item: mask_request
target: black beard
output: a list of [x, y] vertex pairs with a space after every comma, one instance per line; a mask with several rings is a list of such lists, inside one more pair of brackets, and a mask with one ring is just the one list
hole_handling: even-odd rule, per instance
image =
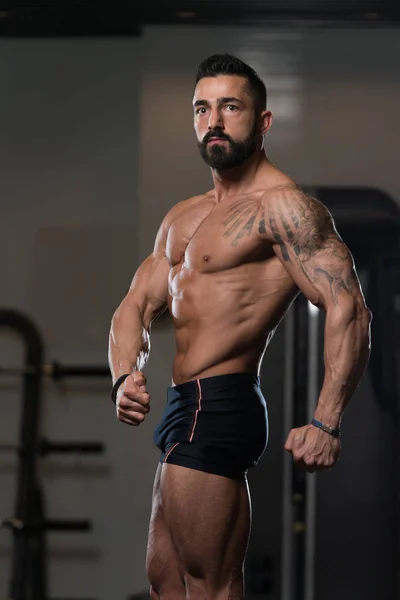
[[[240, 165], [248, 159], [256, 151], [257, 145], [257, 141], [255, 127], [244, 141], [236, 141], [224, 133], [220, 129], [216, 128], [206, 134], [202, 141], [198, 143], [201, 156], [208, 166], [219, 171], [227, 170]], [[227, 140], [228, 144], [216, 144], [208, 145], [208, 142], [211, 137], [216, 137]]]

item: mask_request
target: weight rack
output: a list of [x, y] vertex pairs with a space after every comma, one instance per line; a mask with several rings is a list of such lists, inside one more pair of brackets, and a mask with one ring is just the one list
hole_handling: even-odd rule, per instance
[[48, 600], [48, 575], [47, 571], [48, 557], [46, 539], [46, 531], [89, 532], [92, 525], [89, 520], [46, 519], [43, 494], [37, 474], [37, 457], [55, 453], [65, 453], [99, 454], [105, 451], [104, 445], [100, 442], [53, 442], [39, 436], [43, 377], [51, 377], [57, 382], [66, 377], [111, 377], [108, 366], [64, 366], [57, 362], [47, 365], [43, 363], [44, 350], [41, 336], [36, 326], [29, 317], [12, 309], [0, 309], [0, 327], [6, 327], [14, 330], [22, 337], [25, 345], [24, 368], [0, 368], [0, 374], [19, 375], [23, 376], [22, 407], [18, 444], [0, 444], [0, 451], [16, 452], [18, 456], [18, 474], [14, 516], [10, 518], [0, 519], [0, 528], [7, 528], [13, 532], [11, 571], [8, 600]]

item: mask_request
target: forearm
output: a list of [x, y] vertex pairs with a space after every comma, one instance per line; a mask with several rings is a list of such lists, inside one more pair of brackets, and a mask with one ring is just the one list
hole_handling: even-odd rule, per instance
[[150, 341], [149, 328], [145, 327], [142, 313], [138, 305], [133, 298], [126, 297], [115, 313], [112, 320], [109, 341], [109, 363], [114, 383], [122, 374], [131, 373], [136, 370], [142, 370], [146, 363], [149, 355], [150, 347]]
[[359, 383], [369, 359], [370, 349], [370, 312], [363, 305], [344, 308], [339, 305], [327, 310], [325, 329], [324, 349], [325, 376], [314, 418], [331, 427], [338, 428], [345, 409]]

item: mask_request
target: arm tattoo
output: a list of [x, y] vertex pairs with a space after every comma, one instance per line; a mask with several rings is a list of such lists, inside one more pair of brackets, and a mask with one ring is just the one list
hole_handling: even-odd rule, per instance
[[265, 215], [264, 208], [262, 208], [261, 213], [261, 217], [259, 223], [259, 234], [261, 235], [265, 235], [266, 233], [265, 219]]
[[[292, 189], [282, 190], [266, 201], [268, 209], [268, 225], [273, 237], [281, 252], [284, 262], [297, 264], [309, 282], [318, 288], [324, 281], [328, 283], [333, 304], [338, 304], [339, 295], [343, 292], [352, 296], [356, 295], [358, 291], [357, 278], [353, 268], [352, 258], [347, 248], [337, 233], [329, 211], [318, 201], [307, 196], [300, 191]], [[259, 231], [265, 230], [264, 221], [260, 220], [259, 225]]]
[[279, 232], [275, 216], [271, 213], [269, 217], [269, 222], [272, 233], [281, 250], [283, 258], [286, 261], [290, 261], [290, 258], [285, 244]]

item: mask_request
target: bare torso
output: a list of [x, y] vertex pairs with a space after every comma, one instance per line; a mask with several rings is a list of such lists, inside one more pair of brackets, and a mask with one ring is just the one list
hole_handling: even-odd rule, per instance
[[299, 291], [297, 287], [273, 251], [272, 243], [263, 237], [263, 218], [261, 200], [266, 189], [246, 194], [241, 194], [226, 203], [217, 203], [213, 191], [201, 197], [197, 197], [185, 203], [170, 226], [166, 248], [166, 256], [170, 265], [168, 305], [174, 322], [176, 345], [176, 353], [173, 366], [173, 383], [178, 384], [196, 378], [235, 372], [247, 372], [258, 374], [264, 351], [275, 329]]

